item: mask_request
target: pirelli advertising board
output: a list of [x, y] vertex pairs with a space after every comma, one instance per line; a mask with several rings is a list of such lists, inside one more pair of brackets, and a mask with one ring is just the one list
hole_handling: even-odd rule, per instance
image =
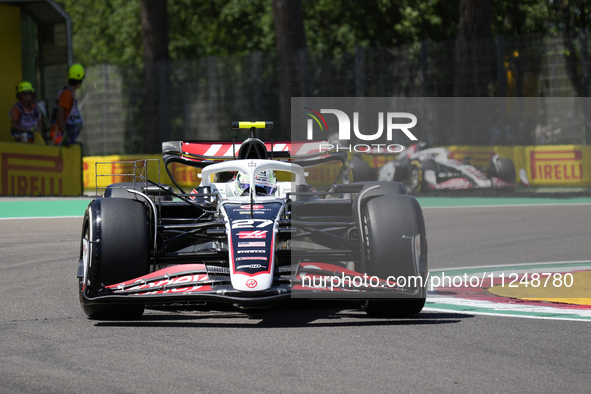
[[591, 147], [580, 145], [554, 145], [548, 146], [494, 146], [490, 147], [476, 146], [449, 146], [450, 158], [461, 160], [470, 157], [470, 163], [477, 167], [487, 167], [491, 158], [496, 154], [512, 160], [517, 172], [521, 168], [525, 169], [531, 186], [578, 186], [582, 187], [591, 186]]
[[564, 146], [551, 146], [529, 147], [525, 150], [529, 161], [530, 179], [532, 185], [538, 184], [551, 185], [576, 185], [587, 186], [591, 185], [591, 147], [572, 145], [566, 145]]
[[78, 196], [82, 194], [82, 162], [80, 146], [64, 147], [49, 147], [8, 142], [0, 144], [0, 195], [5, 196]]

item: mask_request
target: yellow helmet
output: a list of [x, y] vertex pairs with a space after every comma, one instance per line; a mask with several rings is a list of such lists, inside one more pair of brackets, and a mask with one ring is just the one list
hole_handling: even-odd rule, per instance
[[69, 68], [68, 75], [68, 79], [81, 80], [85, 77], [85, 72], [83, 66], [79, 64], [74, 64]]
[[31, 83], [26, 81], [23, 81], [18, 85], [17, 90], [19, 94], [25, 92], [25, 91], [29, 91], [33, 92], [35, 91]]

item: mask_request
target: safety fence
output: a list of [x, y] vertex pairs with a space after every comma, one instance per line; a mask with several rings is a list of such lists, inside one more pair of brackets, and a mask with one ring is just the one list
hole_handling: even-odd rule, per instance
[[[578, 98], [588, 96], [589, 82], [588, 41], [579, 38], [534, 36], [499, 37], [489, 42], [473, 43], [473, 50], [478, 49], [485, 60], [478, 73], [488, 97], [547, 97], [560, 98], [556, 105], [544, 109], [540, 116], [549, 121], [537, 128], [519, 123], [500, 130], [493, 136], [486, 130], [475, 130], [474, 142], [484, 145], [584, 144], [591, 125], [574, 102]], [[275, 121], [276, 127], [271, 138], [288, 138], [290, 126], [280, 124], [279, 87], [276, 54], [256, 52], [247, 55], [215, 57], [169, 62], [165, 67], [157, 67], [170, 84], [163, 104], [156, 110], [165, 112], [169, 120], [161, 134], [172, 140], [243, 139], [229, 127], [232, 121], [258, 119]], [[309, 55], [305, 52], [294, 54], [291, 66], [299, 71], [298, 88], [302, 96], [315, 97], [452, 97], [461, 87], [454, 42], [426, 42], [390, 49], [359, 48], [337, 58]], [[78, 95], [86, 123], [80, 138], [86, 155], [134, 154], [143, 152], [145, 127], [142, 111], [150, 97], [144, 97], [144, 82], [141, 68], [100, 65], [87, 68], [87, 77]], [[433, 133], [431, 142], [440, 146], [467, 142], [454, 140], [454, 134], [442, 129]]]

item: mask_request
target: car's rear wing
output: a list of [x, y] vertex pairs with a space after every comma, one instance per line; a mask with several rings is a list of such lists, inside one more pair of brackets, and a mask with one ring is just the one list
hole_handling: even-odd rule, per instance
[[264, 142], [252, 137], [241, 143], [222, 141], [217, 142], [207, 141], [178, 141], [164, 142], [162, 146], [165, 169], [171, 180], [179, 190], [183, 190], [177, 183], [169, 167], [172, 162], [202, 169], [211, 164], [228, 160], [251, 159], [257, 159], [287, 161], [305, 168], [315, 166], [338, 160], [341, 164], [341, 169], [336, 179], [340, 178], [345, 168], [348, 155], [344, 152], [338, 152], [331, 143], [320, 141], [314, 141], [296, 142], [292, 141], [282, 142]]
[[264, 142], [254, 139], [250, 139], [242, 143], [223, 141], [171, 141], [162, 143], [163, 158], [166, 166], [170, 162], [180, 162], [187, 165], [199, 168], [203, 168], [210, 164], [226, 160], [234, 160], [242, 158], [240, 151], [243, 144], [254, 144], [255, 140], [267, 152], [260, 152], [256, 158], [261, 158], [294, 162], [303, 166], [315, 165], [319, 160], [323, 161], [330, 156], [344, 163], [347, 156], [335, 150], [332, 144], [325, 141], [310, 141], [298, 142], [292, 141]]

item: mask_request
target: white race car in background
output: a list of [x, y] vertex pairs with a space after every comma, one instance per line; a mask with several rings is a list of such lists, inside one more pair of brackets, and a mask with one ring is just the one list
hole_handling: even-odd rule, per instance
[[444, 190], [498, 188], [509, 188], [515, 186], [516, 176], [515, 166], [510, 159], [502, 158], [496, 155], [491, 158], [488, 170], [486, 175], [481, 171], [469, 163], [470, 157], [462, 161], [450, 158], [450, 151], [445, 148], [425, 148], [424, 144], [420, 143], [412, 145], [400, 154], [396, 160], [387, 163], [378, 170], [378, 181], [395, 181], [403, 183], [409, 193], [424, 192], [431, 190]]

